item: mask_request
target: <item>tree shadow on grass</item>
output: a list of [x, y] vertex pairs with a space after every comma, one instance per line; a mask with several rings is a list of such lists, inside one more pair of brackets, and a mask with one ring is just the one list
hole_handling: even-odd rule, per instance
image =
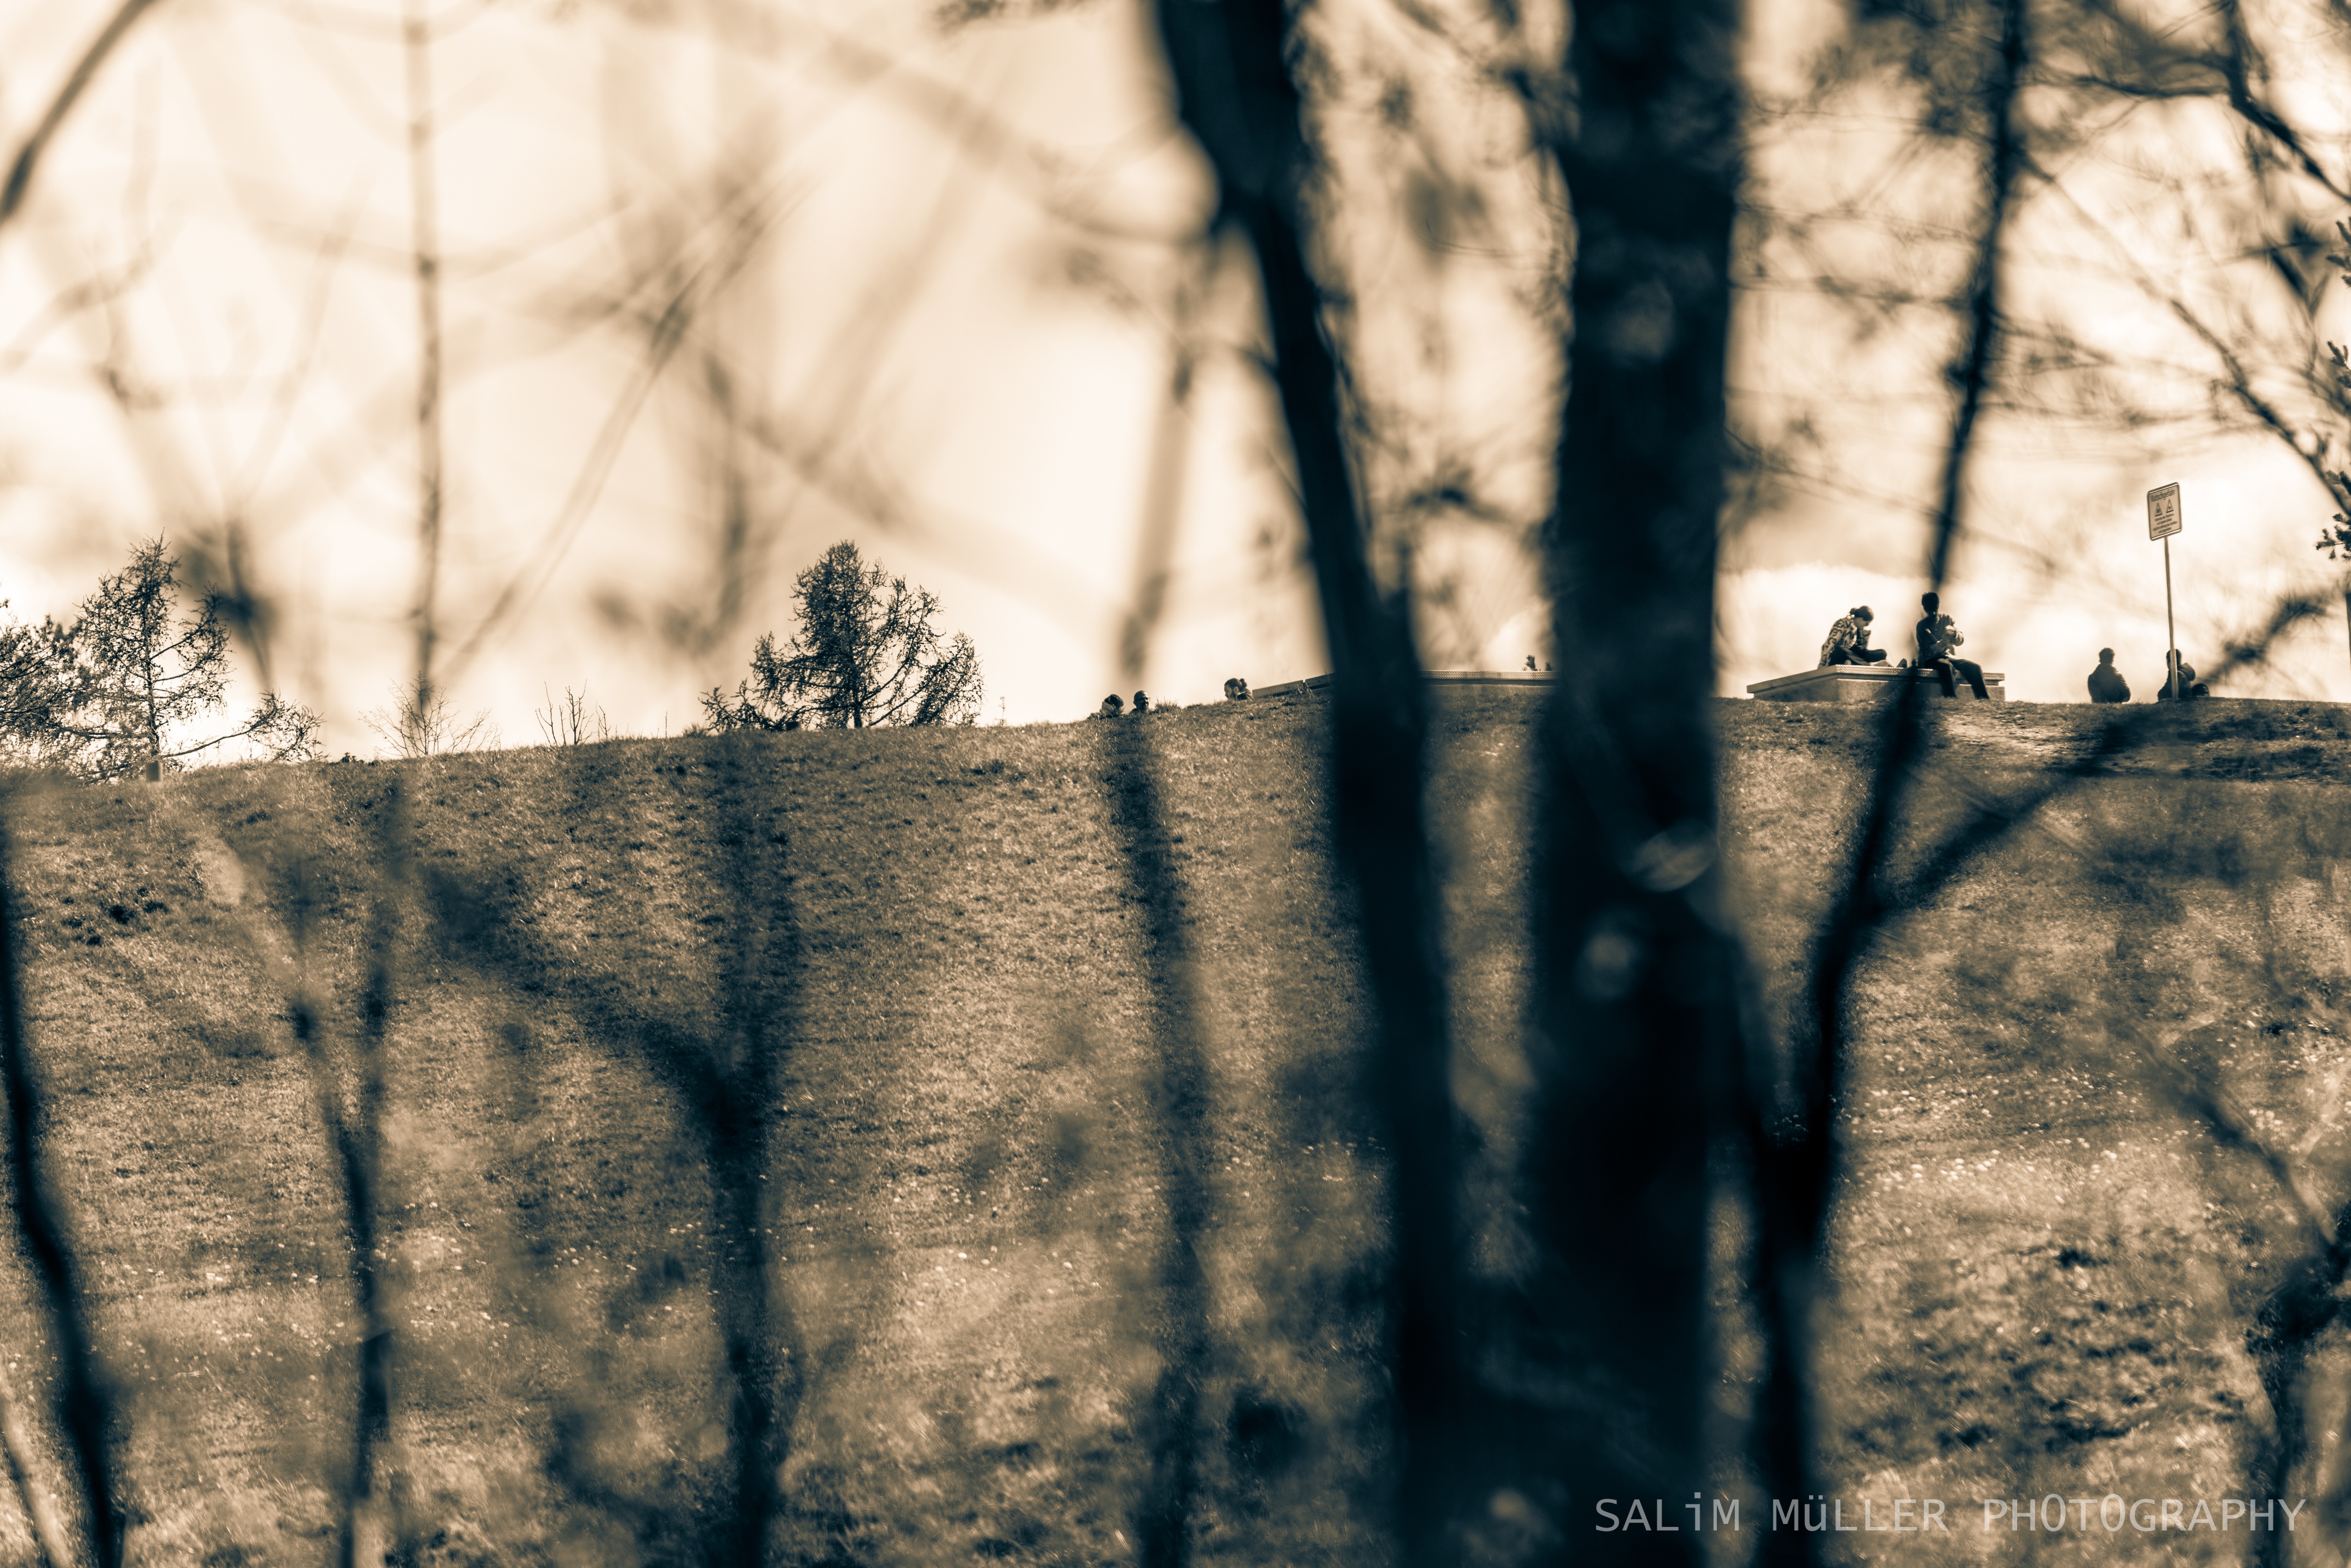
[[[427, 863], [419, 881], [444, 956], [466, 965], [495, 989], [558, 998], [586, 1035], [643, 1061], [674, 1098], [708, 1179], [711, 1228], [707, 1258], [726, 1379], [726, 1476], [688, 1483], [680, 1507], [650, 1507], [633, 1489], [614, 1484], [592, 1457], [595, 1422], [583, 1406], [559, 1414], [549, 1472], [580, 1499], [630, 1521], [643, 1549], [656, 1559], [758, 1563], [781, 1503], [778, 1480], [805, 1385], [805, 1362], [794, 1316], [775, 1288], [768, 1141], [775, 1124], [778, 1078], [795, 1034], [800, 933], [783, 870], [788, 840], [773, 811], [761, 811], [738, 787], [704, 800], [709, 831], [695, 841], [700, 874], [724, 899], [725, 913], [705, 925], [717, 1006], [702, 1013], [686, 998], [666, 1001], [618, 942], [602, 944], [618, 962], [583, 963], [537, 931], [520, 875], [476, 875]], [[625, 802], [608, 768], [575, 769], [575, 812]], [[716, 741], [718, 768], [739, 776], [749, 742]]]

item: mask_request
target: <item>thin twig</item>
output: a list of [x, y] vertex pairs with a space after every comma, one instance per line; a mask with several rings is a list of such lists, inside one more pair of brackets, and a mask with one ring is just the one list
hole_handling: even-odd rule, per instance
[[402, 31], [413, 256], [418, 318], [418, 363], [415, 413], [418, 466], [418, 579], [413, 616], [417, 642], [416, 662], [420, 691], [429, 693], [432, 681], [444, 512], [443, 371], [442, 307], [439, 273], [437, 191], [434, 159], [434, 108], [432, 99], [431, 47], [422, 0], [406, 0]]
[[509, 616], [544, 590], [593, 508], [629, 433], [705, 302], [747, 265], [758, 241], [791, 204], [778, 196], [740, 214], [726, 245], [681, 282], [649, 325], [644, 353], [607, 414], [556, 515], [527, 564], [499, 593], [469, 636], [450, 659], [444, 679], [453, 682]]

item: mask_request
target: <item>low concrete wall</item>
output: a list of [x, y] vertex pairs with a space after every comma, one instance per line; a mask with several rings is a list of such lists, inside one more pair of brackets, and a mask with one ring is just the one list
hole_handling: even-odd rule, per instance
[[[1882, 667], [1871, 665], [1824, 666], [1750, 685], [1745, 690], [1757, 700], [1850, 703], [1877, 701], [1898, 691], [1901, 682], [1917, 679], [1924, 682], [1926, 694], [1938, 701], [1944, 700], [1940, 682], [1931, 669]], [[1990, 700], [2005, 701], [2004, 674], [1988, 670], [1983, 676]], [[1974, 694], [1964, 680], [1957, 681], [1957, 695], [1963, 700], [1974, 700]]]
[[[1895, 691], [1899, 682], [1916, 677], [1925, 680], [1927, 695], [1942, 701], [1940, 684], [1931, 673], [1876, 666], [1825, 666], [1751, 685], [1745, 689], [1758, 700], [1855, 703], [1876, 701]], [[1425, 679], [1432, 686], [1514, 686], [1538, 690], [1551, 687], [1558, 679], [1553, 672], [1450, 670], [1424, 672]], [[1251, 688], [1251, 697], [1303, 696], [1317, 699], [1325, 694], [1335, 677], [1324, 674]], [[1984, 678], [1991, 701], [2006, 701], [2003, 674], [1986, 670]], [[1972, 692], [1962, 680], [1957, 687], [1960, 699], [1974, 700]]]
[[[1431, 685], [1504, 686], [1547, 687], [1555, 683], [1556, 675], [1551, 672], [1451, 670], [1424, 672], [1425, 680]], [[1269, 697], [1281, 695], [1318, 695], [1326, 691], [1335, 677], [1326, 674], [1298, 680], [1251, 688], [1252, 697]]]

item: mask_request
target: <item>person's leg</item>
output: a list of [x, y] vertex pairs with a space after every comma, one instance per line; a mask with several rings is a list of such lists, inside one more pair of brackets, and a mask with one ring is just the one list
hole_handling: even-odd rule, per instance
[[1939, 681], [1944, 695], [1948, 697], [1956, 698], [1957, 689], [1952, 661], [1947, 658], [1933, 660], [1926, 667], [1932, 669]]
[[1874, 649], [1856, 650], [1855, 655], [1857, 661], [1865, 664], [1881, 664], [1887, 658], [1886, 650], [1880, 648]]
[[1831, 666], [1844, 665], [1852, 662], [1849, 651], [1844, 648], [1834, 649], [1828, 662]]
[[[1980, 664], [1971, 661], [1961, 659], [1952, 659], [1950, 664], [1961, 677], [1965, 678], [1976, 696], [1980, 700], [1990, 700]], [[1955, 683], [1947, 682], [1952, 688], [1952, 695], [1956, 696]]]

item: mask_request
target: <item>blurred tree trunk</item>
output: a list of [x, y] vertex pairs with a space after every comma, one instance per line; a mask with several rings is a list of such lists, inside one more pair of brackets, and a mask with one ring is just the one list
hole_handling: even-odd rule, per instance
[[1455, 1562], [1447, 1540], [1459, 1449], [1458, 1396], [1464, 1382], [1458, 1331], [1457, 1145], [1434, 875], [1423, 806], [1426, 697], [1403, 587], [1384, 595], [1367, 559], [1368, 522], [1346, 446], [1338, 359], [1326, 334], [1322, 294], [1310, 265], [1305, 189], [1314, 164], [1289, 67], [1290, 19], [1281, 0], [1166, 0], [1156, 18], [1174, 77], [1181, 119], [1214, 166], [1220, 188], [1216, 227], [1235, 226], [1249, 238], [1259, 262], [1270, 346], [1270, 369], [1290, 438], [1332, 671], [1332, 789], [1338, 862], [1359, 900], [1360, 930], [1380, 1029], [1374, 1088], [1388, 1146], [1393, 1236], [1386, 1288], [1396, 1441], [1395, 1502], [1404, 1563]]
[[[1741, 168], [1737, 10], [1728, 0], [1587, 0], [1574, 7], [1572, 123], [1550, 131], [1576, 230], [1569, 394], [1545, 548], [1560, 683], [1548, 717], [1539, 875], [1535, 1136], [1524, 1180], [1537, 1260], [1514, 1297], [1521, 1378], [1504, 1394], [1520, 1413], [1511, 1450], [1499, 1458], [1554, 1521], [1559, 1561], [1699, 1562], [1702, 1538], [1685, 1510], [1708, 1479], [1701, 1416], [1714, 1356], [1707, 1291], [1708, 1155], [1738, 1035], [1733, 945], [1721, 907], [1716, 842], [1714, 591], [1725, 457], [1725, 355], [1730, 308], [1729, 249]], [[1594, 1503], [1608, 1497], [1666, 1511], [1650, 1531], [1601, 1531]]]

